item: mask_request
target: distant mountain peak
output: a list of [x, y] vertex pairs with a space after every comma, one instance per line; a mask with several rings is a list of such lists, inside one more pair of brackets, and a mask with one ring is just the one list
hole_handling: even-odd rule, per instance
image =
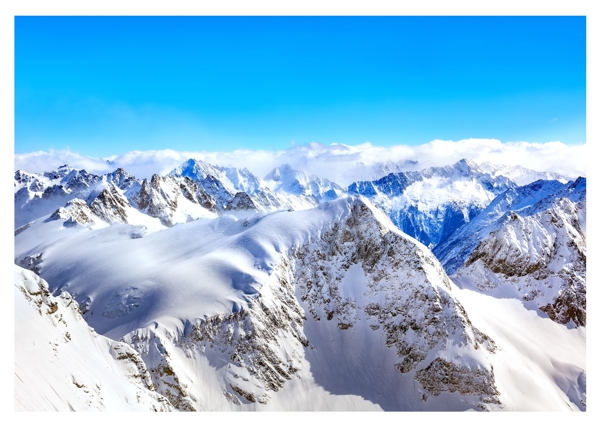
[[264, 180], [268, 181], [271, 180], [276, 182], [280, 182], [287, 178], [288, 179], [295, 177], [299, 175], [308, 175], [304, 171], [293, 169], [289, 163], [285, 163], [275, 168], [264, 177]]

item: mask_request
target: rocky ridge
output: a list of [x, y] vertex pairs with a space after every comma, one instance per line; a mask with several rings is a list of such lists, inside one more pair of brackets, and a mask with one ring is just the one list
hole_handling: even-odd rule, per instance
[[[181, 242], [182, 248], [164, 249], [169, 265], [154, 259], [148, 247], [142, 254], [174, 274], [188, 270], [209, 254], [219, 275], [228, 275], [235, 290], [218, 313], [201, 311], [185, 315], [152, 315], [153, 304], [167, 300], [159, 298], [166, 276], [150, 272], [111, 296], [103, 296], [100, 285], [80, 294], [85, 275], [70, 273], [58, 256], [67, 248], [58, 241], [19, 250], [15, 261], [31, 270], [57, 280], [53, 291], [72, 290], [86, 318], [93, 324], [110, 318], [112, 327], [103, 329], [123, 344], [110, 347], [114, 359], [131, 361], [147, 389], [156, 393], [166, 408], [187, 411], [216, 409], [207, 394], [222, 393], [222, 409], [267, 407], [278, 393], [307, 374], [308, 366], [319, 367], [325, 352], [337, 361], [335, 376], [352, 373], [359, 361], [373, 378], [357, 380], [341, 393], [361, 396], [388, 410], [420, 410], [449, 396], [466, 409], [499, 410], [503, 406], [492, 363], [501, 350], [492, 338], [475, 326], [454, 294], [455, 284], [497, 297], [514, 297], [553, 320], [572, 328], [586, 325], [586, 187], [584, 178], [565, 184], [558, 181], [541, 181], [517, 188], [506, 177], [480, 172], [473, 163], [464, 160], [453, 166], [387, 176], [373, 182], [356, 183], [353, 192], [364, 195], [384, 209], [385, 213], [361, 196], [318, 203], [339, 196], [337, 189], [316, 190], [297, 179], [297, 194], [275, 192], [246, 170], [221, 168], [191, 160], [170, 174], [140, 181], [120, 169], [100, 177], [65, 167], [48, 174], [15, 173], [15, 213], [62, 204], [40, 225], [21, 216], [14, 240], [26, 243], [57, 219], [65, 226], [82, 225], [89, 229], [107, 228], [105, 235], [83, 230], [103, 243], [122, 235], [126, 239], [144, 237], [147, 231], [139, 216], [155, 219], [163, 224], [147, 236], [154, 237], [176, 224], [218, 216], [210, 228], [188, 228], [182, 223], [166, 242]], [[393, 211], [421, 190], [443, 189], [448, 182], [454, 182], [448, 202], [424, 199], [425, 205], [412, 205]], [[378, 379], [411, 386], [410, 399], [397, 396], [399, 389], [383, 387], [373, 396], [365, 385]], [[365, 352], [361, 355], [346, 347], [351, 343], [381, 343], [386, 357], [378, 360]], [[94, 281], [93, 276], [115, 278], [106, 263], [88, 264], [94, 270], [84, 281]], [[219, 264], [241, 248], [251, 256], [249, 264]], [[129, 257], [139, 264], [133, 244], [114, 246], [126, 264]], [[440, 239], [433, 250], [442, 263], [424, 246], [400, 232], [397, 226], [422, 241]], [[195, 239], [209, 244], [186, 248], [186, 232], [204, 230]], [[460, 188], [468, 194], [466, 200], [452, 199]], [[70, 227], [63, 236], [68, 240], [81, 230]], [[209, 234], [231, 223], [217, 240]], [[504, 189], [488, 206], [482, 200]], [[273, 231], [281, 229], [286, 239], [274, 238]], [[270, 181], [285, 181], [281, 170]], [[319, 206], [304, 214], [293, 209]], [[218, 245], [231, 238], [225, 253]], [[373, 376], [370, 360], [381, 372]], [[73, 257], [68, 266], [83, 262]], [[188, 287], [188, 277], [177, 284]], [[318, 382], [328, 385], [321, 372]], [[329, 333], [332, 343], [322, 342]], [[176, 257], [183, 253], [189, 260]]]
[[[473, 283], [479, 290], [492, 293], [507, 293], [544, 312], [553, 320], [562, 324], [586, 325], [586, 211], [585, 178], [564, 184], [540, 181], [515, 189], [500, 196], [489, 207], [453, 238], [458, 243], [449, 242], [447, 246], [440, 249], [439, 257], [456, 281]], [[509, 209], [504, 215], [498, 206]]]

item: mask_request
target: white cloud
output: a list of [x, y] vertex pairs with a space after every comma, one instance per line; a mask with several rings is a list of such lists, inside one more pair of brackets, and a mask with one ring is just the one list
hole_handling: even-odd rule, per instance
[[389, 147], [375, 146], [369, 143], [352, 146], [337, 144], [326, 145], [319, 143], [293, 146], [286, 150], [275, 151], [242, 149], [229, 152], [180, 152], [168, 149], [152, 151], [134, 151], [111, 157], [111, 164], [107, 164], [106, 159], [88, 157], [69, 151], [38, 152], [15, 155], [15, 168], [31, 172], [51, 171], [64, 163], [96, 173], [105, 173], [120, 167], [139, 178], [149, 178], [154, 172], [163, 175], [190, 158], [200, 159], [213, 164], [224, 166], [245, 167], [261, 178], [275, 167], [285, 163], [345, 185], [357, 180], [373, 179], [374, 167], [382, 164], [395, 167], [400, 170], [419, 170], [433, 166], [442, 166], [452, 164], [463, 158], [471, 159], [478, 163], [486, 161], [499, 164], [519, 165], [538, 171], [553, 171], [569, 176], [586, 175], [586, 145], [571, 146], [558, 142], [537, 143], [519, 142], [504, 143], [493, 139], [469, 139], [458, 141], [435, 140], [418, 146], [401, 145]]

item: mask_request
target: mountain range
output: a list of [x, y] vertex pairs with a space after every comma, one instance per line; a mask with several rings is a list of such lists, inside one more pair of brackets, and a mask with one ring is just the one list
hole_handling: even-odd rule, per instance
[[246, 169], [217, 166], [192, 158], [164, 176], [140, 180], [121, 169], [100, 176], [64, 165], [49, 173], [15, 172], [15, 285], [16, 289], [15, 404], [16, 410], [118, 410], [192, 411], [213, 410], [546, 410], [586, 411], [586, 179], [463, 160], [447, 167], [388, 173], [372, 181], [357, 181], [344, 188], [331, 181], [282, 164], [261, 179]]

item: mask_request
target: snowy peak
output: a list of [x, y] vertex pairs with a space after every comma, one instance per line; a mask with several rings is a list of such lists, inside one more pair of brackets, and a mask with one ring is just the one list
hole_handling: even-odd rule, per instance
[[276, 192], [298, 196], [313, 196], [320, 200], [331, 200], [345, 195], [346, 193], [339, 185], [326, 179], [321, 178], [315, 175], [309, 175], [305, 171], [293, 169], [288, 163], [274, 169], [264, 177], [264, 185]]
[[214, 213], [218, 210], [217, 205], [215, 200], [212, 196], [208, 194], [204, 188], [199, 186], [193, 181], [187, 177], [182, 178], [184, 179], [178, 180], [179, 185], [182, 195], [191, 202], [199, 205], [209, 211]]
[[100, 180], [102, 178], [94, 174], [90, 174], [85, 170], [77, 170], [73, 169], [61, 178], [60, 182], [66, 185], [72, 189], [76, 189], [84, 187], [89, 187]]
[[76, 198], [67, 202], [65, 206], [58, 209], [49, 217], [49, 220], [65, 220], [64, 225], [67, 226], [78, 224], [86, 226], [94, 224], [94, 215], [84, 200]]
[[251, 195], [254, 195], [260, 191], [263, 186], [261, 180], [245, 168], [242, 169], [222, 167], [222, 171], [235, 190], [245, 192]]
[[585, 177], [574, 182], [563, 184], [557, 181], [540, 180], [526, 185], [511, 189], [499, 195], [483, 210], [467, 224], [463, 226], [452, 235], [450, 239], [435, 248], [434, 252], [449, 273], [453, 274], [466, 260], [470, 253], [481, 239], [490, 232], [501, 218], [512, 215], [511, 212], [526, 216], [551, 208], [558, 198], [570, 198], [575, 204], [585, 198]]
[[89, 205], [92, 212], [100, 218], [108, 223], [127, 223], [128, 219], [127, 212], [131, 207], [130, 203], [118, 189], [115, 185], [108, 185], [93, 199]]
[[286, 164], [283, 167], [275, 169], [265, 177], [266, 185], [273, 188], [274, 191], [279, 192], [283, 192], [298, 196], [305, 194], [308, 192], [309, 179], [307, 174], [302, 171], [293, 170], [290, 166]]
[[188, 177], [199, 184], [204, 184], [205, 181], [220, 181], [223, 187], [232, 195], [240, 191], [248, 193], [252, 195], [258, 191], [261, 186], [260, 180], [245, 168], [241, 169], [236, 168], [215, 166], [200, 160], [194, 159], [190, 159], [181, 165], [173, 170], [167, 175], [175, 177]]
[[488, 221], [494, 221], [501, 215], [509, 211], [518, 211], [523, 209], [527, 209], [529, 215], [535, 212], [547, 209], [553, 205], [556, 199], [561, 198], [566, 198], [575, 203], [582, 201], [586, 196], [586, 180], [583, 176], [574, 181], [564, 184], [555, 180], [539, 180], [507, 191], [501, 194], [492, 201], [480, 215], [480, 221], [487, 217]]
[[538, 180], [555, 180], [564, 184], [571, 180], [570, 178], [560, 174], [552, 172], [539, 172], [517, 165], [513, 166], [493, 164], [489, 162], [482, 162], [479, 167], [482, 171], [488, 173], [493, 177], [502, 176], [509, 178], [517, 184], [517, 185], [522, 186]]
[[140, 184], [138, 180], [132, 175], [128, 173], [121, 168], [116, 169], [113, 173], [105, 174], [104, 179], [108, 182], [112, 183], [122, 190], [125, 191], [129, 189], [133, 186]]
[[77, 224], [88, 226], [99, 224], [128, 223], [128, 213], [132, 208], [128, 201], [116, 186], [105, 182], [103, 188], [97, 191], [96, 195], [91, 196], [87, 202], [78, 198], [74, 198], [67, 202], [65, 206], [58, 209], [49, 217], [49, 220], [57, 220], [61, 219], [65, 220], [64, 225], [69, 226]]
[[52, 171], [48, 172], [44, 172], [43, 175], [51, 180], [56, 180], [61, 179], [65, 177], [71, 172], [74, 170], [66, 164], [65, 165], [59, 166], [57, 170]]
[[442, 167], [433, 167], [422, 170], [421, 175], [428, 178], [434, 175], [449, 177], [472, 177], [482, 172], [476, 163], [471, 160], [463, 159], [455, 163], [455, 164]]
[[170, 227], [177, 223], [187, 222], [202, 217], [214, 217], [215, 202], [208, 194], [186, 178], [182, 179], [169, 176], [162, 177], [155, 173], [148, 182], [147, 178], [142, 182], [138, 192], [131, 195], [130, 200], [133, 206], [142, 212], [154, 218], [158, 218], [164, 226]]
[[[301, 190], [291, 193], [281, 191], [280, 185], [273, 181], [266, 182], [258, 178], [245, 168], [241, 169], [237, 168], [214, 166], [198, 160], [190, 159], [168, 175], [172, 177], [188, 177], [205, 190], [207, 194], [214, 198], [217, 209], [221, 212], [241, 209], [246, 205], [255, 207], [250, 210], [269, 211], [280, 209], [303, 209], [313, 207], [318, 204], [318, 200], [314, 198], [312, 191], [305, 191], [303, 184]], [[341, 188], [331, 185], [320, 192], [317, 188], [319, 195], [332, 189], [336, 191]], [[305, 173], [300, 172], [302, 182], [311, 185]], [[290, 167], [283, 169], [284, 176], [289, 173], [294, 174]], [[336, 194], [329, 192], [325, 198], [333, 198]], [[247, 195], [250, 199], [243, 195], [235, 196], [241, 193]]]
[[243, 192], [238, 192], [234, 197], [229, 203], [226, 208], [227, 211], [249, 211], [258, 212], [259, 210], [256, 204], [253, 200], [247, 193]]
[[276, 182], [289, 181], [290, 179], [294, 180], [298, 176], [304, 179], [301, 181], [307, 182], [307, 175], [302, 171], [298, 171], [294, 169], [287, 163], [275, 168], [263, 178], [266, 180], [271, 180]]
[[442, 167], [433, 167], [421, 171], [421, 175], [426, 178], [441, 177], [455, 181], [473, 180], [479, 183], [484, 189], [497, 194], [509, 188], [516, 186], [514, 182], [505, 176], [499, 175], [493, 176], [485, 172], [472, 160], [462, 159], [453, 165]]
[[455, 169], [459, 171], [464, 175], [470, 175], [473, 171], [477, 171], [479, 172], [481, 171], [479, 167], [474, 161], [467, 159], [462, 158], [464, 159], [459, 160], [454, 166]]
[[[15, 175], [15, 227], [22, 226], [41, 217], [53, 214], [57, 209], [64, 207], [69, 200], [78, 199], [85, 201], [89, 201], [97, 196], [106, 185], [106, 177], [117, 176], [117, 174], [101, 176], [91, 174], [84, 170], [79, 170], [63, 165], [58, 170], [41, 174], [28, 174], [18, 170]], [[67, 208], [69, 212], [75, 210], [79, 203]], [[130, 181], [135, 179], [129, 175]]]
[[201, 160], [194, 159], [190, 159], [181, 165], [168, 174], [170, 176], [177, 176], [188, 177], [194, 181], [199, 182], [205, 179], [208, 175], [212, 175], [214, 177], [221, 175], [221, 171], [216, 167]]
[[398, 173], [391, 173], [379, 179], [369, 182], [356, 182], [351, 184], [348, 188], [348, 192], [351, 194], [359, 194], [368, 197], [372, 197], [378, 195], [382, 195], [388, 197], [394, 197], [403, 194], [407, 187], [417, 181], [422, 181], [423, 177], [419, 174], [415, 172], [400, 172]]
[[447, 167], [408, 172], [391, 171], [372, 181], [356, 181], [345, 191], [329, 181], [282, 164], [261, 181], [246, 169], [226, 168], [191, 159], [167, 175], [138, 180], [121, 169], [99, 176], [64, 166], [46, 175], [15, 171], [15, 263], [31, 272], [16, 268], [15, 398], [22, 410], [58, 409], [219, 411], [340, 410], [444, 411], [449, 410], [585, 410], [586, 240], [586, 180], [532, 182], [519, 187], [510, 179], [465, 159]]

